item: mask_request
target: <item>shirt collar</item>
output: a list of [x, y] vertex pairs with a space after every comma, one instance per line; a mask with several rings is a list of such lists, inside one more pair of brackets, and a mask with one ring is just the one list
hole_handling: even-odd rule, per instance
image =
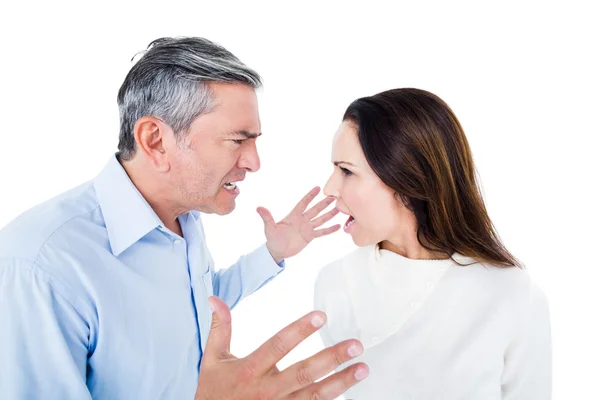
[[117, 256], [154, 229], [163, 225], [159, 218], [154, 211], [135, 186], [114, 154], [99, 175], [94, 179], [93, 183], [105, 223], [111, 248], [113, 255]]

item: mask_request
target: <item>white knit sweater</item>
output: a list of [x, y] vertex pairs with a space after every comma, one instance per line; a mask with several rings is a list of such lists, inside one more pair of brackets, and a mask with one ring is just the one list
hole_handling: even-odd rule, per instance
[[[315, 307], [327, 313], [328, 322], [320, 331], [324, 344], [328, 346], [349, 338], [359, 339], [365, 347], [365, 353], [356, 360], [366, 362], [370, 368], [370, 376], [345, 394], [346, 399], [361, 400], [547, 400], [551, 398], [551, 342], [548, 306], [544, 294], [532, 281], [525, 270], [517, 268], [502, 268], [479, 264], [460, 266], [449, 260], [412, 260], [374, 246], [366, 246], [325, 267], [318, 276], [315, 288]], [[452, 257], [464, 265], [474, 260], [456, 254]]]

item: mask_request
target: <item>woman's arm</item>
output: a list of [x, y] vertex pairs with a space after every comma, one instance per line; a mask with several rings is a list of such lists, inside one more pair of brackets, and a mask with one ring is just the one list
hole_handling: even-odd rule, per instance
[[552, 363], [551, 332], [548, 303], [544, 294], [536, 285], [532, 283], [521, 326], [517, 336], [505, 353], [505, 366], [502, 381], [502, 400], [551, 400], [552, 386]]

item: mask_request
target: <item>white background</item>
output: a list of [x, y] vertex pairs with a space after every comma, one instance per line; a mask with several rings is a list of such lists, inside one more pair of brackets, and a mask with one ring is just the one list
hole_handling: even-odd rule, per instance
[[[554, 399], [600, 399], [600, 357], [598, 225], [598, 145], [600, 105], [599, 16], [590, 2], [499, 2], [495, 4], [447, 2], [394, 2], [394, 6], [376, 1], [348, 2], [307, 1], [296, 7], [278, 3], [175, 1], [110, 4], [98, 2], [3, 2], [0, 8], [0, 98], [1, 104], [0, 227], [35, 204], [96, 176], [116, 149], [118, 130], [117, 91], [131, 64], [130, 59], [153, 39], [163, 36], [202, 35], [225, 46], [263, 76], [265, 85], [259, 95], [264, 136], [258, 141], [263, 168], [243, 182], [237, 208], [230, 216], [204, 218], [210, 246], [218, 267], [225, 267], [264, 241], [262, 222], [254, 210], [259, 204], [268, 208], [281, 219], [313, 185], [323, 185], [332, 169], [329, 162], [331, 140], [345, 108], [352, 99], [396, 87], [417, 87], [434, 92], [447, 101], [462, 122], [474, 154], [490, 214], [508, 248], [526, 263], [550, 301], [554, 346]], [[311, 310], [314, 278], [321, 267], [355, 248], [350, 238], [341, 232], [312, 243], [303, 253], [287, 261], [287, 271], [235, 309], [232, 351], [239, 356], [248, 354], [280, 328]], [[314, 334], [279, 365], [284, 367], [321, 349], [320, 338]]]

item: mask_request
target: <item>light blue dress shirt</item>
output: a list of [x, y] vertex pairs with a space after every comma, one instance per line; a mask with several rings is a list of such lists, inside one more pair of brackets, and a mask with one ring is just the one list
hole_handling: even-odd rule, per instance
[[259, 288], [283, 270], [284, 263], [276, 264], [264, 245], [240, 259], [228, 269], [216, 271], [207, 247], [199, 212], [194, 211], [179, 217], [183, 238], [168, 230], [135, 187], [116, 158], [112, 157], [98, 177], [24, 213], [0, 232], [0, 399], [193, 399], [196, 391], [200, 360], [211, 324], [211, 311], [206, 299], [214, 294], [233, 307], [243, 298]]

